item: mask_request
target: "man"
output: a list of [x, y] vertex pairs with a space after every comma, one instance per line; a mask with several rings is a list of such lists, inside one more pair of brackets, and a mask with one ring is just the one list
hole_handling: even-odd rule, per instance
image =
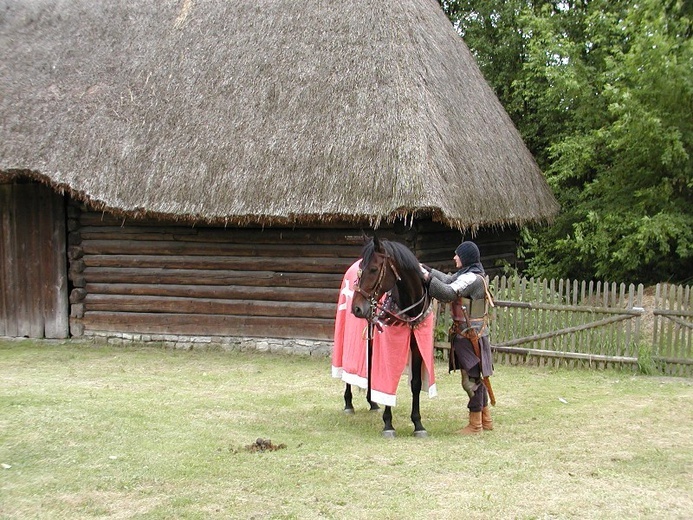
[[450, 332], [451, 344], [450, 371], [461, 369], [463, 387], [468, 394], [469, 424], [458, 433], [466, 435], [479, 433], [483, 430], [493, 430], [493, 425], [489, 405], [495, 402], [488, 378], [493, 374], [492, 357], [487, 324], [488, 307], [494, 305], [488, 289], [484, 269], [481, 263], [479, 249], [473, 241], [464, 241], [456, 248], [454, 259], [458, 271], [453, 276], [423, 266], [425, 279], [430, 282], [428, 294], [442, 302], [451, 302], [453, 322]]

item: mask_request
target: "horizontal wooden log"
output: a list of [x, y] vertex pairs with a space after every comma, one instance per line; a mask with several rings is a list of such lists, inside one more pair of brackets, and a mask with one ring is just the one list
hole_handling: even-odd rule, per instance
[[87, 291], [83, 288], [74, 288], [71, 292], [69, 298], [70, 303], [74, 304], [79, 303], [83, 301], [87, 295]]
[[71, 260], [69, 266], [70, 273], [77, 274], [83, 273], [86, 266], [86, 265], [83, 259], [84, 258], [80, 259]]
[[139, 295], [198, 298], [265, 300], [273, 300], [289, 302], [297, 301], [336, 304], [339, 295], [336, 289], [289, 287], [250, 287], [234, 285], [176, 285], [154, 284], [88, 283], [85, 291], [91, 294]]
[[[447, 248], [438, 250], [429, 250], [425, 251], [425, 258], [430, 260], [447, 262], [454, 271], [454, 248], [455, 246]], [[487, 268], [496, 265], [500, 262], [506, 262], [511, 263], [517, 260], [513, 252], [501, 252], [497, 254], [482, 254], [481, 259], [482, 264]], [[422, 254], [420, 258], [424, 258], [424, 254]]]
[[597, 321], [576, 326], [525, 337], [519, 338], [496, 344], [501, 347], [511, 347], [517, 345], [554, 338], [559, 336], [578, 332], [612, 324], [624, 320], [631, 319], [633, 316], [626, 314], [619, 315]]
[[459, 233], [451, 233], [438, 233], [431, 235], [421, 235], [417, 237], [416, 246], [417, 250], [428, 251], [437, 251], [443, 249], [451, 253], [458, 246], [461, 241], [461, 237]]
[[68, 218], [67, 220], [67, 224], [66, 228], [68, 232], [72, 232], [78, 230], [80, 226], [78, 220], [74, 218]]
[[[693, 318], [693, 311], [691, 311], [680, 309], [675, 310], [663, 309], [656, 309], [652, 312], [655, 316], [659, 316], [672, 317], [672, 316], [679, 317]], [[690, 326], [690, 324], [687, 325]]]
[[188, 242], [193, 243], [226, 244], [246, 245], [250, 244], [263, 245], [285, 245], [290, 246], [303, 245], [324, 247], [333, 245], [354, 247], [360, 249], [364, 242], [364, 235], [358, 230], [318, 230], [256, 229], [246, 229], [230, 228], [226, 229], [212, 228], [189, 228], [162, 226], [88, 226], [79, 228], [84, 240], [139, 240]]
[[416, 230], [420, 233], [431, 233], [444, 232], [444, 231], [457, 233], [458, 236], [462, 234], [456, 230], [452, 230], [447, 226], [439, 222], [435, 222], [430, 219], [422, 219], [415, 222]]
[[334, 329], [334, 320], [328, 320], [312, 318], [274, 318], [250, 316], [144, 313], [87, 312], [82, 319], [72, 318], [70, 322], [71, 330], [82, 333], [86, 331], [95, 332], [107, 332], [156, 334], [245, 337], [329, 340], [333, 339]]
[[81, 214], [81, 210], [79, 206], [75, 205], [74, 201], [70, 200], [67, 205], [66, 210], [66, 211], [68, 218], [73, 219], [79, 219]]
[[[256, 271], [251, 274], [240, 271], [148, 268], [113, 268], [87, 267], [82, 276], [82, 282], [85, 278], [91, 283], [134, 283], [157, 284], [196, 285], [232, 285], [262, 287], [290, 287], [323, 288], [339, 291], [343, 275], [339, 274], [293, 273], [279, 273], [268, 271]], [[76, 277], [73, 282], [76, 286], [78, 282]]]
[[608, 307], [569, 305], [561, 305], [530, 302], [520, 302], [500, 300], [494, 300], [495, 307], [521, 308], [525, 309], [576, 312], [601, 314], [620, 315], [636, 317], [645, 314], [645, 309], [637, 307], [629, 309], [622, 309], [614, 307]]
[[69, 260], [78, 260], [82, 258], [84, 254], [84, 249], [80, 246], [71, 246], [68, 248], [67, 255]]
[[438, 350], [451, 350], [451, 346], [449, 342], [447, 341], [434, 341], [434, 348]]
[[84, 306], [85, 307], [83, 303], [78, 303], [76, 304], [72, 304], [70, 307], [70, 317], [78, 318], [82, 318], [84, 315], [85, 310]]
[[439, 237], [448, 237], [455, 240], [459, 243], [462, 239], [475, 241], [478, 244], [483, 244], [494, 241], [507, 240], [518, 236], [519, 232], [516, 228], [510, 227], [504, 229], [492, 228], [485, 228], [481, 230], [473, 237], [466, 235], [458, 230], [452, 229], [445, 225], [438, 222], [433, 222], [429, 220], [418, 220], [415, 225], [418, 235], [417, 242], [420, 238], [429, 237], [435, 240]]
[[334, 244], [324, 245], [310, 244], [300, 245], [289, 242], [273, 244], [245, 243], [216, 243], [169, 240], [149, 240], [139, 235], [125, 237], [121, 235], [112, 239], [87, 240], [82, 232], [82, 240], [81, 244], [86, 254], [99, 255], [177, 255], [264, 257], [277, 260], [297, 260], [305, 257], [344, 258], [355, 260], [360, 255], [361, 247]]
[[526, 356], [548, 357], [566, 359], [572, 359], [595, 362], [608, 362], [630, 364], [638, 364], [638, 357], [618, 356], [594, 354], [575, 352], [554, 351], [538, 349], [511, 347], [502, 345], [493, 345], [491, 349], [495, 352], [521, 355]]
[[652, 360], [656, 363], [678, 364], [679, 365], [693, 365], [693, 359], [681, 358], [664, 357], [656, 356], [652, 356]]
[[329, 319], [334, 318], [336, 306], [331, 304], [308, 302], [293, 302], [238, 300], [145, 296], [88, 294], [84, 301], [86, 314], [92, 311], [104, 311], [141, 313], [202, 314], [213, 315], [217, 314], [280, 317], [305, 317]]
[[133, 227], [148, 228], [159, 228], [163, 227], [178, 230], [203, 230], [207, 232], [220, 231], [227, 233], [231, 232], [240, 236], [258, 234], [269, 237], [269, 242], [275, 242], [278, 237], [294, 233], [298, 237], [302, 233], [306, 234], [311, 233], [316, 237], [322, 236], [331, 236], [340, 232], [361, 234], [362, 225], [351, 222], [344, 222], [332, 221], [324, 223], [316, 221], [307, 225], [275, 226], [260, 227], [251, 225], [247, 226], [229, 226], [222, 224], [215, 225], [207, 224], [183, 224], [172, 221], [166, 222], [159, 219], [149, 218], [123, 218], [99, 212], [82, 212], [79, 217], [82, 227], [119, 227], [124, 229]]
[[85, 328], [80, 318], [72, 318], [72, 316], [69, 320], [69, 324], [70, 334], [73, 337], [83, 337]]
[[[304, 273], [343, 274], [356, 259], [340, 260], [325, 258], [294, 258], [290, 259], [282, 258], [206, 256], [187, 256], [127, 255], [123, 254], [115, 255], [100, 255], [88, 254], [83, 257], [84, 264], [88, 267], [145, 268], [220, 270], [249, 271], [263, 271]], [[77, 268], [79, 261], [72, 262], [75, 266], [74, 272], [79, 272]], [[255, 276], [251, 272], [247, 276]]]
[[667, 315], [666, 318], [675, 323], [681, 327], [689, 329], [693, 329], [693, 323], [691, 323], [680, 318], [674, 315]]

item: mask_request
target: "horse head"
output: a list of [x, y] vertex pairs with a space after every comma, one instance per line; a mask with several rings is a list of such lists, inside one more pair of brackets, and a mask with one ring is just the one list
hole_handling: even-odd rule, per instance
[[[357, 317], [376, 321], [376, 311], [384, 294], [388, 293], [400, 309], [405, 309], [402, 314], [410, 316], [418, 316], [427, 306], [427, 297], [418, 260], [410, 250], [402, 244], [379, 239], [375, 237], [363, 247], [362, 258], [355, 292], [352, 302], [352, 313]], [[398, 319], [396, 315], [386, 311], [390, 318]]]
[[380, 240], [376, 237], [372, 237], [365, 245], [362, 252], [362, 258], [358, 274], [357, 283], [352, 302], [352, 313], [359, 318], [372, 319], [376, 305], [383, 295], [394, 287], [397, 280], [396, 268], [392, 265], [393, 259], [388, 253], [387, 243]]

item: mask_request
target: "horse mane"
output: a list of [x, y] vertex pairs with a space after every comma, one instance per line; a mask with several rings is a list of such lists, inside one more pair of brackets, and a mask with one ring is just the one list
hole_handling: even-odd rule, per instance
[[[415, 271], [421, 276], [420, 264], [417, 258], [408, 247], [401, 243], [391, 241], [384, 239], [379, 239], [379, 243], [389, 256], [393, 258], [399, 269], [403, 271]], [[364, 264], [368, 264], [375, 250], [375, 241], [371, 240], [365, 244], [362, 253], [362, 257]]]

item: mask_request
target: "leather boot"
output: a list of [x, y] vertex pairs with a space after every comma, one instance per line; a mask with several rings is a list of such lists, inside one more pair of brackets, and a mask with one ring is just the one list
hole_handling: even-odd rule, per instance
[[482, 412], [473, 412], [469, 411], [469, 424], [464, 428], [458, 431], [459, 434], [466, 435], [477, 434], [482, 431]]
[[482, 426], [483, 430], [493, 430], [493, 421], [492, 421], [490, 408], [487, 404], [482, 410]]

